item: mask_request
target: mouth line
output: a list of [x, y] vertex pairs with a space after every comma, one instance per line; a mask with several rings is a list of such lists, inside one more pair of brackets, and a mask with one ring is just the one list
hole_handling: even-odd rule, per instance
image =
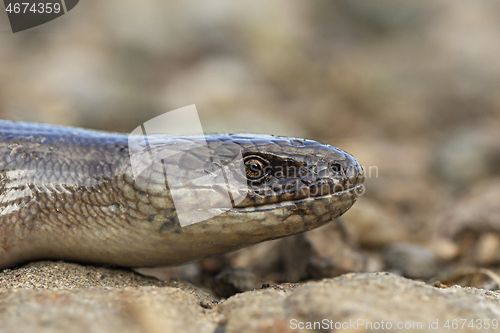
[[364, 184], [359, 184], [351, 187], [345, 190], [340, 191], [329, 194], [317, 196], [310, 196], [293, 200], [288, 200], [267, 204], [258, 205], [245, 207], [234, 207], [229, 211], [238, 212], [245, 212], [266, 211], [273, 210], [278, 208], [289, 207], [295, 206], [297, 202], [302, 202], [308, 200], [318, 200], [325, 199], [333, 197], [339, 197], [343, 195], [353, 195], [357, 197], [363, 194], [364, 190]]

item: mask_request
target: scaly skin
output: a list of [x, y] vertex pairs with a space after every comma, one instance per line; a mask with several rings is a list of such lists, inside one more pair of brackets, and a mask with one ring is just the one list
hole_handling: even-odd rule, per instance
[[[121, 134], [22, 122], [0, 121], [0, 269], [34, 260], [51, 259], [134, 267], [156, 266], [182, 263], [235, 250], [256, 243], [304, 232], [317, 227], [341, 215], [352, 206], [363, 189], [364, 174], [358, 162], [350, 155], [335, 147], [309, 140], [250, 134], [215, 134], [204, 137], [156, 135], [149, 137], [147, 149], [133, 158], [144, 163], [146, 154], [154, 161], [160, 161], [134, 177], [130, 155], [132, 146], [144, 148], [143, 138]], [[229, 181], [234, 206], [228, 210], [210, 196], [213, 192], [227, 193], [227, 181], [204, 184], [189, 180], [174, 190], [189, 203], [199, 203], [201, 208], [212, 207], [219, 214], [200, 222], [180, 227], [171, 193], [164, 176], [166, 168], [175, 167], [178, 174], [189, 173], [201, 176], [212, 175], [224, 165], [229, 167], [239, 152], [248, 166], [233, 178], [244, 182]], [[250, 168], [255, 167], [255, 158], [266, 166], [265, 177], [255, 182], [246, 179]], [[210, 153], [218, 158], [207, 160], [197, 149], [186, 151], [185, 146], [204, 147], [205, 139]], [[165, 151], [178, 151], [174, 158], [164, 159]]]

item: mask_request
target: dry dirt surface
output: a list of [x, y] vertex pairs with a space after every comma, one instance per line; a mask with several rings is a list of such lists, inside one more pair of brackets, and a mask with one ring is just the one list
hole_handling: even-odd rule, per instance
[[[188, 1], [84, 0], [64, 16], [23, 33], [11, 34], [5, 16], [0, 17], [0, 119], [39, 122], [129, 133], [140, 124], [171, 110], [196, 103], [204, 132], [250, 132], [308, 138], [335, 145], [355, 156], [367, 171], [366, 192], [350, 210], [339, 219], [311, 232], [246, 248], [232, 253], [176, 267], [131, 271], [58, 262], [33, 263], [0, 272], [0, 332], [237, 332], [300, 332], [299, 323], [364, 321], [392, 323], [392, 327], [341, 326], [337, 331], [461, 331], [482, 332], [494, 329], [493, 320], [499, 320], [500, 250], [500, 2], [488, 0], [409, 0], [405, 1], [299, 0], [192, 0]], [[406, 328], [404, 323], [422, 323], [421, 327]]]
[[382, 331], [431, 332], [450, 330], [465, 332], [475, 332], [480, 328], [485, 332], [497, 332], [500, 313], [500, 293], [472, 288], [433, 286], [411, 280], [389, 273], [352, 273], [319, 281], [294, 284], [281, 284], [241, 293], [223, 300], [217, 300], [202, 290], [187, 283], [173, 280], [168, 282], [144, 277], [128, 271], [56, 262], [38, 262], [15, 269], [4, 270], [0, 275], [0, 332], [208, 332], [299, 332], [329, 330], [368, 332]]

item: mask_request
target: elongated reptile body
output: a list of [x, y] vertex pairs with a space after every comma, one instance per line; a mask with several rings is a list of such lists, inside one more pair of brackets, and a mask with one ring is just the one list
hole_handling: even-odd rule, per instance
[[[198, 202], [202, 209], [208, 205], [217, 212], [214, 216], [200, 222], [185, 226], [179, 224], [169, 185], [165, 180], [165, 164], [157, 163], [139, 175], [134, 174], [131, 164], [131, 143], [140, 146], [143, 139], [120, 134], [65, 127], [20, 122], [0, 121], [0, 269], [26, 262], [41, 259], [53, 259], [133, 267], [139, 267], [178, 264], [234, 250], [264, 241], [300, 233], [317, 227], [341, 215], [351, 207], [363, 189], [364, 174], [360, 165], [352, 156], [332, 146], [309, 140], [250, 134], [214, 134], [203, 137], [156, 135], [149, 138], [147, 155], [153, 160], [161, 160], [160, 155], [167, 150], [181, 152], [166, 163], [174, 163], [180, 173], [193, 172], [210, 177], [224, 165], [229, 166], [239, 152], [245, 160], [245, 185], [233, 190], [242, 197], [228, 210], [208, 200], [215, 191], [223, 193], [228, 188], [226, 183], [199, 184], [194, 181], [176, 189], [190, 202]], [[209, 152], [218, 159], [208, 160], [194, 151], [187, 151], [178, 148], [195, 144], [201, 147], [206, 142]], [[255, 181], [254, 167], [266, 166], [261, 178]], [[134, 157], [139, 160], [147, 157], [140, 154]]]

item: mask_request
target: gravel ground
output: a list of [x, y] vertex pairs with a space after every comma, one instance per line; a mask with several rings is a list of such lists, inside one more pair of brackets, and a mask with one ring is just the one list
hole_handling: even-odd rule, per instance
[[[33, 29], [12, 35], [7, 19], [0, 19], [0, 118], [128, 132], [157, 115], [195, 103], [205, 132], [254, 132], [310, 138], [332, 144], [351, 152], [367, 170], [366, 194], [340, 219], [312, 232], [243, 249], [234, 253], [176, 267], [137, 270], [146, 277], [134, 272], [64, 263], [38, 263], [2, 271], [0, 277], [0, 331], [66, 331], [70, 327], [83, 331], [120, 331], [273, 332], [290, 330], [290, 320], [314, 321], [323, 318], [340, 321], [355, 319], [398, 321], [422, 321], [426, 331], [430, 321], [500, 318], [498, 303], [500, 249], [500, 4], [493, 1], [378, 1], [374, 2], [277, 0], [273, 1], [177, 1], [86, 0], [62, 17]], [[386, 271], [392, 275], [370, 273]]]

